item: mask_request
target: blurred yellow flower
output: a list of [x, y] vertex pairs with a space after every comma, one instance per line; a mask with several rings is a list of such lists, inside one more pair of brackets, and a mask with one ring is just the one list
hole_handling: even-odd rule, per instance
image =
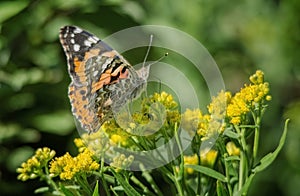
[[33, 156], [26, 161], [27, 162], [22, 163], [20, 168], [17, 168], [17, 173], [20, 173], [17, 178], [18, 179], [24, 181], [28, 180], [29, 179], [33, 179], [37, 177], [41, 177], [44, 171], [43, 172], [43, 167], [47, 167], [48, 161], [50, 161], [55, 155], [55, 151], [50, 149], [46, 147], [42, 148], [38, 148]]
[[[195, 154], [191, 156], [184, 156], [184, 165], [198, 165], [198, 158], [196, 154]], [[190, 168], [185, 168], [186, 173], [188, 174], [192, 174], [194, 173], [194, 169]]]
[[74, 141], [74, 143], [78, 149], [79, 152], [83, 152], [86, 148], [86, 146], [84, 142], [81, 138], [75, 138]]
[[121, 170], [121, 169], [125, 169], [129, 168], [129, 167], [134, 160], [134, 156], [130, 155], [127, 158], [124, 154], [120, 154], [114, 157], [112, 162], [109, 164], [113, 167], [115, 167], [117, 172]]
[[229, 155], [232, 156], [239, 156], [240, 154], [240, 150], [234, 143], [230, 141], [230, 143], [229, 141], [226, 145], [226, 149]]
[[205, 149], [200, 152], [200, 157], [201, 165], [203, 165], [211, 167], [213, 166], [216, 160], [218, 153], [218, 151], [212, 149], [208, 150]]

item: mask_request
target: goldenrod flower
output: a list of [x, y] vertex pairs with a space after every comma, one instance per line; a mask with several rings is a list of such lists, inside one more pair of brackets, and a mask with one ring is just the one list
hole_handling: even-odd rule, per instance
[[128, 132], [120, 127], [119, 126], [116, 121], [112, 120], [104, 123], [101, 129], [108, 135], [110, 140], [110, 144], [115, 145], [120, 145], [124, 147], [126, 147], [130, 146], [130, 142], [128, 138], [131, 136]]
[[212, 149], [208, 151], [208, 150], [205, 149], [201, 151], [200, 154], [201, 165], [203, 165], [211, 167], [213, 166], [216, 160], [218, 153], [218, 151]]
[[[110, 147], [108, 134], [105, 133], [103, 129], [103, 127], [107, 127], [103, 125], [99, 131], [89, 134], [86, 133], [86, 134], [81, 135], [82, 139], [82, 141], [86, 146], [86, 147], [94, 153], [94, 155], [99, 157], [101, 155], [109, 149]], [[81, 145], [81, 142], [78, 142], [78, 144], [75, 142], [76, 145]], [[80, 146], [79, 149], [80, 150]], [[82, 151], [78, 151], [80, 152]]]
[[246, 114], [250, 111], [253, 110], [253, 111], [265, 101], [270, 101], [272, 96], [268, 95], [269, 91], [269, 84], [266, 82], [264, 82], [264, 75], [262, 71], [258, 70], [254, 75], [250, 76], [251, 85], [246, 85], [237, 93], [233, 96], [227, 108], [227, 115], [230, 119], [231, 124], [240, 124], [245, 115]]
[[129, 168], [129, 167], [134, 160], [134, 156], [133, 155], [129, 155], [127, 158], [124, 154], [120, 154], [118, 155], [113, 158], [113, 162], [109, 164], [111, 165], [111, 166], [116, 168], [117, 170], [115, 171], [120, 171], [121, 169], [125, 169]]
[[202, 117], [202, 112], [198, 109], [193, 110], [189, 109], [188, 108], [185, 112], [184, 114], [183, 112], [181, 123], [182, 128], [189, 133], [190, 136], [194, 136], [195, 133], [198, 129], [200, 120]]
[[[191, 156], [184, 156], [184, 165], [198, 165], [198, 158], [196, 154], [195, 154]], [[190, 168], [185, 168], [186, 173], [188, 174], [192, 174], [194, 173], [194, 169]]]
[[21, 167], [17, 169], [17, 173], [20, 173], [17, 178], [20, 180], [25, 181], [29, 179], [33, 179], [38, 177], [42, 177], [43, 173], [44, 173], [43, 168], [47, 166], [49, 160], [51, 160], [55, 155], [55, 151], [50, 149], [46, 147], [42, 148], [38, 148], [35, 153], [35, 155], [30, 158], [25, 162], [21, 164]]
[[61, 157], [56, 158], [51, 162], [50, 167], [50, 172], [52, 177], [59, 175], [61, 180], [71, 180], [77, 174], [82, 173], [86, 173], [97, 170], [100, 166], [97, 162], [96, 162], [92, 159], [93, 154], [90, 150], [86, 149], [83, 152], [79, 153], [76, 157], [72, 157], [68, 152], [66, 154]]
[[84, 142], [81, 138], [75, 138], [74, 141], [74, 143], [78, 149], [79, 152], [83, 152], [86, 148], [86, 146]]
[[229, 155], [232, 156], [239, 156], [240, 154], [240, 149], [233, 143], [235, 142], [231, 142], [231, 141], [226, 144], [226, 149]]
[[159, 94], [160, 93], [155, 93], [151, 98], [151, 102], [158, 102], [162, 103], [165, 107], [167, 109], [173, 109], [177, 107], [178, 105], [174, 100], [172, 95], [170, 94], [165, 93], [167, 92], [164, 92], [164, 91]]

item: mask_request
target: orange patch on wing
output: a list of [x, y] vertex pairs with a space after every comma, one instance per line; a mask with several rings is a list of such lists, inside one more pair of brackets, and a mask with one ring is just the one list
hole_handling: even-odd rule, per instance
[[89, 58], [99, 55], [100, 49], [93, 49], [87, 52], [86, 53], [84, 57], [83, 61], [80, 61], [77, 56], [76, 58], [75, 56], [74, 61], [74, 67], [75, 65], [74, 69], [77, 76], [78, 75], [80, 79], [80, 82], [85, 83], [86, 81], [85, 67], [85, 63]]
[[84, 98], [85, 94], [83, 95], [79, 92], [82, 91], [86, 91], [86, 89], [85, 87], [77, 88], [75, 89], [73, 85], [70, 85], [69, 88], [69, 92], [73, 92], [68, 94], [71, 102], [73, 113], [76, 117], [79, 122], [80, 122], [81, 126], [90, 129], [87, 131], [92, 131], [93, 125], [95, 122], [95, 116], [94, 111], [89, 110], [87, 106], [88, 106], [89, 102], [88, 98]]
[[111, 77], [117, 76], [119, 73], [119, 79], [127, 78], [129, 73], [127, 69], [123, 74], [122, 71], [124, 67], [125, 66], [119, 66], [113, 73], [111, 68], [107, 70], [103, 73], [102, 73], [100, 78], [98, 82], [94, 83], [93, 82], [92, 89], [92, 93], [93, 93], [102, 88], [103, 88], [104, 85], [109, 84], [115, 83], [119, 80], [111, 81]]
[[103, 56], [111, 58], [117, 55], [117, 52], [114, 50], [106, 52], [105, 52], [102, 54]]

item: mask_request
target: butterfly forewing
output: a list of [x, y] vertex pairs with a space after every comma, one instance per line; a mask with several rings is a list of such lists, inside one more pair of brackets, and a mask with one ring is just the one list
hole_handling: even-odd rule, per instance
[[71, 79], [71, 83], [69, 87], [69, 96], [73, 114], [82, 128], [90, 133], [98, 130], [103, 122], [111, 118], [113, 113], [112, 108], [118, 108], [123, 106], [129, 100], [136, 97], [132, 93], [143, 87], [147, 78], [141, 78], [135, 70], [122, 56], [98, 38], [90, 33], [74, 26], [64, 26], [60, 32], [60, 40], [66, 54], [68, 62], [68, 68]]

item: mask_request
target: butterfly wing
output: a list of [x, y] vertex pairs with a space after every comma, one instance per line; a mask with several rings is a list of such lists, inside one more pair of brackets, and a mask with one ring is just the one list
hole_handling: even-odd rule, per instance
[[134, 70], [124, 58], [114, 50], [95, 36], [75, 26], [66, 26], [61, 28], [60, 35], [60, 40], [67, 57], [69, 74], [71, 78], [71, 83], [69, 87], [69, 96], [72, 108], [72, 113], [80, 124], [82, 128], [90, 133], [98, 130], [103, 122], [111, 117], [111, 108], [112, 101], [110, 97], [111, 91], [109, 87], [117, 83], [121, 79], [129, 77], [129, 68]]

